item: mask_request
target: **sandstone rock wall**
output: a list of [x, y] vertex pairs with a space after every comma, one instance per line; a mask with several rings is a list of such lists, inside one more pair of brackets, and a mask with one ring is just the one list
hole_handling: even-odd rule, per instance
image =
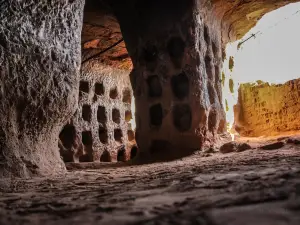
[[[119, 24], [113, 13], [113, 11], [105, 1], [93, 0], [86, 0], [84, 11], [83, 25], [82, 34], [82, 62], [91, 58], [103, 64], [108, 65], [112, 67], [127, 70], [132, 70], [132, 65], [131, 60], [128, 54], [122, 35]], [[115, 46], [111, 49], [110, 46]], [[114, 44], [119, 43], [116, 45]]]
[[300, 106], [299, 102], [300, 96], [300, 79], [298, 79], [289, 81], [284, 84], [274, 85], [275, 84], [263, 83], [258, 85], [249, 83], [240, 85], [239, 92], [238, 103], [235, 107], [235, 129], [243, 136], [268, 136], [280, 134], [284, 132], [293, 132], [300, 131]]
[[242, 0], [229, 1], [227, 0], [214, 0], [210, 1], [206, 1], [208, 5], [211, 4], [212, 8], [216, 13], [216, 19], [222, 20], [222, 38], [224, 47], [228, 43], [242, 38], [250, 29], [254, 27], [259, 20], [266, 14], [270, 12], [286, 5], [294, 2], [298, 2], [300, 0], [246, 0], [248, 1]]
[[200, 149], [205, 145], [213, 145], [218, 135], [225, 132], [225, 115], [222, 103], [220, 78], [221, 74], [222, 57], [220, 21], [216, 20], [212, 12], [205, 12], [207, 6], [191, 0], [187, 1], [152, 1], [148, 0], [139, 2], [132, 8], [124, 3], [121, 11], [117, 13], [128, 51], [132, 59], [134, 68], [131, 74], [131, 80], [136, 98], [137, 126], [136, 136], [138, 145], [142, 152], [151, 154], [155, 160], [161, 157], [161, 159], [179, 157]]
[[105, 66], [96, 61], [91, 61], [83, 65], [82, 70], [79, 88], [79, 96], [78, 109], [73, 117], [63, 129], [60, 135], [60, 147], [62, 156], [66, 162], [92, 162], [101, 161], [105, 162], [118, 161], [125, 161], [133, 157], [137, 153], [130, 150], [136, 151], [134, 133], [134, 131], [131, 126], [131, 121], [133, 117], [131, 109], [132, 97], [133, 95], [129, 78], [129, 71], [120, 70]]
[[81, 56], [80, 41], [80, 34], [82, 27], [82, 20], [84, 0], [63, 1], [59, 0], [30, 0], [26, 1], [0, 0], [0, 7], [0, 177], [18, 176], [25, 177], [33, 175], [42, 175], [46, 176], [65, 172], [65, 167], [60, 157], [57, 145], [59, 132], [64, 123], [75, 110], [77, 103], [77, 94]]
[[[84, 58], [88, 58], [103, 51], [121, 36], [117, 25], [116, 14], [128, 52], [124, 48], [124, 43], [118, 47], [118, 53], [114, 49], [101, 57], [102, 61], [120, 68], [132, 68], [127, 55], [133, 60], [134, 67], [131, 78], [137, 100], [137, 108], [139, 131], [139, 146], [146, 151], [150, 149], [174, 149], [178, 148], [199, 149], [206, 142], [212, 143], [217, 136], [225, 130], [224, 111], [220, 100], [221, 92], [219, 75], [221, 66], [221, 50], [227, 42], [241, 36], [252, 27], [261, 16], [267, 12], [294, 1], [274, 0], [225, 1], [221, 0], [208, 1], [192, 0], [181, 1], [165, 0], [109, 0], [105, 1], [85, 0], [99, 5], [104, 19], [97, 20], [98, 15], [92, 9], [90, 16], [86, 17], [83, 37], [84, 41], [80, 41], [82, 26], [84, 0], [0, 0], [0, 161], [0, 177], [40, 175], [56, 175], [65, 171], [65, 167], [60, 159], [57, 145], [60, 129], [77, 107], [78, 100], [79, 72], [81, 57], [80, 42], [83, 49]], [[90, 98], [85, 104], [92, 104]], [[98, 33], [94, 27], [101, 28]], [[111, 18], [107, 24], [106, 18]]]

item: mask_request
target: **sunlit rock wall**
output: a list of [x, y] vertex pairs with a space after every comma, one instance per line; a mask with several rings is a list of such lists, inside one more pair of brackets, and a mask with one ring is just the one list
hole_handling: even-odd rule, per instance
[[300, 79], [298, 79], [289, 81], [284, 84], [278, 84], [278, 85], [266, 83], [254, 84], [247, 83], [240, 85], [238, 103], [234, 108], [235, 114], [235, 129], [243, 136], [267, 136], [281, 134], [286, 132], [290, 132], [292, 133], [300, 130], [300, 106], [299, 102], [300, 94]]

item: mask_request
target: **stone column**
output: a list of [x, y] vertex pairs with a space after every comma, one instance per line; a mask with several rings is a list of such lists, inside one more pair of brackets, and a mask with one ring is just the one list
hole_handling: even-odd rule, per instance
[[117, 12], [118, 17], [127, 48], [132, 59], [134, 68], [131, 74], [131, 80], [136, 102], [136, 120], [137, 124], [136, 137], [140, 150], [164, 158], [180, 157], [200, 149], [205, 145], [213, 144], [219, 134], [225, 132], [225, 114], [222, 104], [220, 75], [222, 62], [221, 33], [220, 21], [216, 20], [212, 10], [198, 1], [191, 0], [185, 1], [153, 1], [147, 0], [128, 6], [126, 10]]
[[16, 1], [11, 0], [1, 2], [0, 25], [0, 157], [0, 178], [13, 176], [26, 177], [33, 175], [51, 175], [60, 173], [65, 171], [65, 167], [60, 157], [58, 147], [58, 136], [63, 124], [72, 115], [77, 104], [79, 70], [81, 58], [80, 40], [84, 0], [53, 0], [49, 1], [43, 0]]

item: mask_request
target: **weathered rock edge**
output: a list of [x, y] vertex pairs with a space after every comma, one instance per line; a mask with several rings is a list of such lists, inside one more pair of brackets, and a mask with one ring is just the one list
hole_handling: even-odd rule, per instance
[[23, 177], [29, 177], [34, 174], [46, 176], [64, 173], [66, 170], [58, 152], [58, 135], [63, 124], [73, 113], [77, 105], [80, 61], [81, 63], [80, 35], [82, 27], [82, 21], [84, 0], [71, 0], [67, 1], [55, 0], [50, 1], [42, 0], [32, 0], [30, 1], [1, 1], [0, 24], [0, 144], [0, 177], [8, 177], [12, 176]]

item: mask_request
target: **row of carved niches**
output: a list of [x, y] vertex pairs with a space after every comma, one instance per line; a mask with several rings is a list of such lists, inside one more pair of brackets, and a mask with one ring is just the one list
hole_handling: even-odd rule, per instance
[[[126, 161], [128, 159], [133, 159], [137, 156], [138, 152], [138, 149], [136, 145], [135, 145], [131, 147], [128, 157], [126, 154], [127, 154], [125, 148], [121, 147], [118, 149], [117, 154], [117, 161], [122, 162]], [[102, 154], [100, 158], [100, 162], [112, 162], [112, 157], [110, 152], [106, 150], [102, 153]]]
[[[116, 99], [121, 98], [124, 103], [132, 104], [131, 103], [132, 95], [130, 90], [127, 88], [125, 88], [122, 92], [122, 96], [120, 96], [119, 92], [117, 87], [111, 87], [109, 91], [109, 97], [112, 99]], [[91, 82], [82, 80], [80, 81], [79, 90], [79, 96], [81, 96], [85, 94], [89, 94], [90, 93], [92, 89]], [[97, 81], [94, 85], [94, 87], [93, 91], [96, 96], [104, 96], [106, 92], [106, 90], [103, 83], [98, 83]]]
[[[176, 103], [173, 107], [172, 113], [174, 126], [180, 131], [183, 132], [189, 130], [191, 127], [192, 119], [192, 115], [191, 110], [189, 105], [183, 102], [188, 98], [190, 92], [190, 88], [188, 76], [183, 72], [177, 75], [173, 75], [170, 80], [171, 87], [174, 98], [178, 102], [182, 101], [182, 103]], [[150, 118], [149, 122], [151, 127], [159, 127], [162, 125], [164, 114], [163, 105], [160, 103], [156, 103], [151, 105], [149, 109], [149, 114]], [[148, 98], [162, 98], [162, 86], [159, 78], [156, 74], [148, 77], [147, 81], [148, 89]]]
[[[99, 160], [103, 162], [120, 161], [125, 161], [131, 159], [136, 155], [138, 150], [135, 141], [135, 134], [131, 124], [133, 117], [131, 107], [132, 92], [130, 87], [126, 86], [121, 89], [119, 86], [109, 85], [98, 81], [96, 82], [87, 78], [87, 80], [81, 80], [79, 87], [79, 107], [76, 113], [72, 119], [72, 124], [66, 125], [60, 133], [61, 149], [66, 149], [67, 154], [63, 155], [64, 162], [95, 162]], [[90, 96], [94, 96], [93, 99], [98, 101], [91, 101]], [[69, 128], [73, 125], [73, 129]]]
[[[63, 158], [65, 162], [75, 162], [77, 161], [82, 162], [86, 162], [93, 161], [90, 156], [92, 155], [94, 150], [93, 148], [93, 144], [95, 140], [91, 131], [84, 131], [80, 133], [76, 129], [74, 125], [68, 124], [64, 126], [64, 127], [60, 134], [59, 138], [60, 138], [61, 145], [59, 145]], [[127, 139], [125, 142], [123, 138], [123, 133], [122, 129], [117, 128], [113, 130], [113, 140], [119, 144], [116, 146], [125, 146], [127, 142], [131, 142], [135, 140], [135, 135], [133, 130], [129, 129], [127, 131]], [[109, 143], [109, 132], [107, 128], [102, 126], [99, 126], [98, 134], [100, 142], [105, 145]], [[137, 149], [133, 150], [137, 152]], [[132, 149], [135, 145], [131, 147]], [[118, 147], [118, 151], [120, 150]]]
[[[133, 117], [132, 114], [131, 110], [126, 110], [124, 114], [124, 117], [122, 117], [119, 109], [115, 108], [113, 108], [111, 112], [111, 117], [113, 122], [117, 124], [120, 124], [122, 119], [128, 123], [132, 120]], [[91, 122], [92, 118], [92, 110], [91, 105], [87, 104], [83, 104], [85, 105], [82, 105], [82, 113], [81, 115], [83, 120], [89, 122]], [[105, 106], [98, 106], [97, 111], [97, 121], [100, 123], [106, 123], [108, 118], [107, 113]]]

